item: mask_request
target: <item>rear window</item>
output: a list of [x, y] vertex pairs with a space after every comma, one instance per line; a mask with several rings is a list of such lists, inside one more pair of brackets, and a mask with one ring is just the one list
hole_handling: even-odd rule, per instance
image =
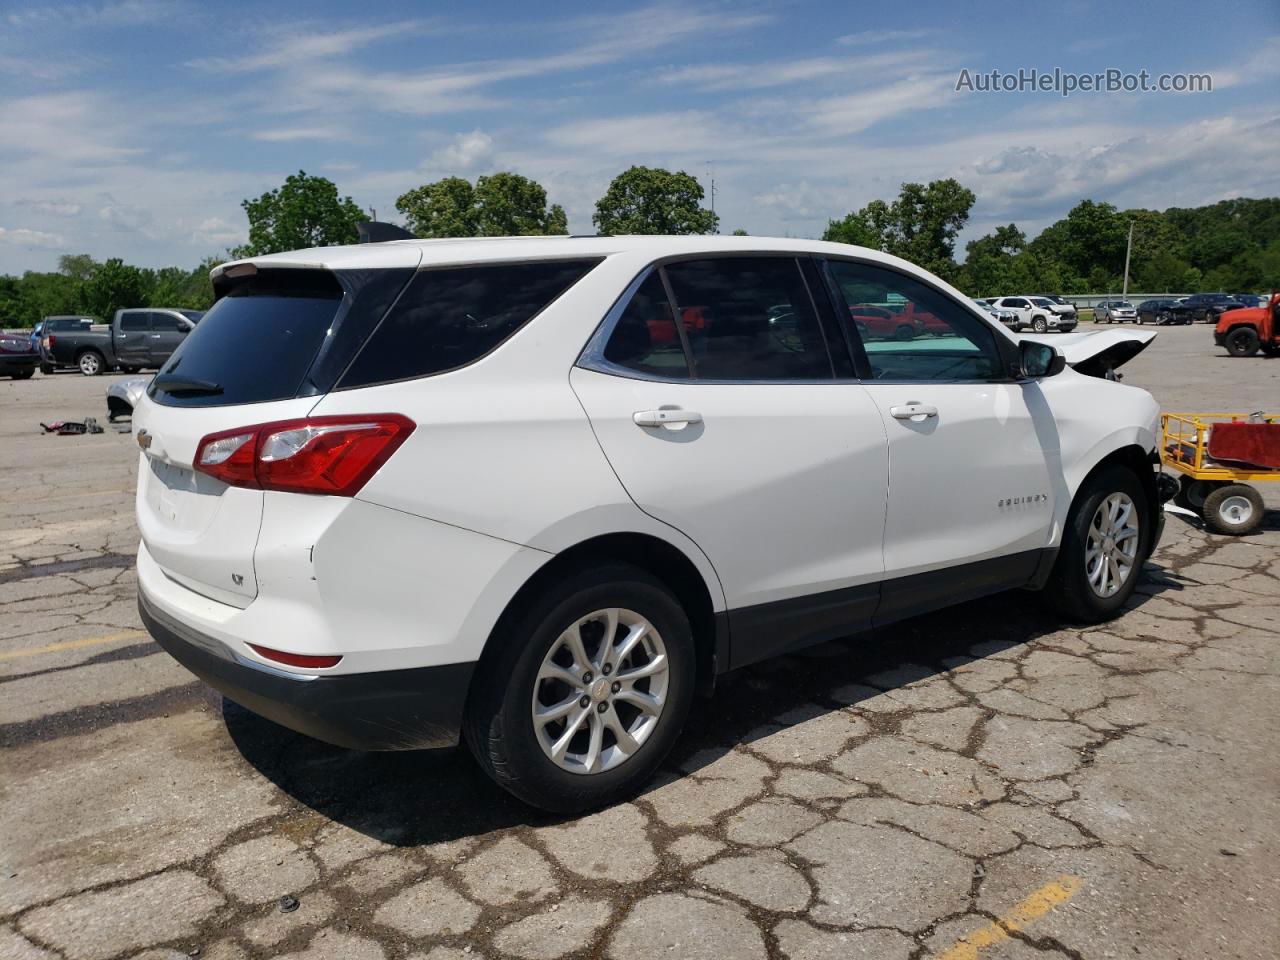
[[148, 394], [159, 403], [174, 406], [210, 406], [264, 402], [295, 397], [342, 303], [343, 289], [332, 274], [323, 271], [289, 270], [262, 273], [235, 286], [211, 308], [162, 369], [157, 379], [163, 383], [165, 375], [218, 388], [158, 390], [154, 381]]
[[488, 354], [564, 293], [600, 261], [580, 259], [424, 269], [418, 272], [393, 308], [364, 345], [337, 387], [343, 389], [421, 377], [462, 367]]

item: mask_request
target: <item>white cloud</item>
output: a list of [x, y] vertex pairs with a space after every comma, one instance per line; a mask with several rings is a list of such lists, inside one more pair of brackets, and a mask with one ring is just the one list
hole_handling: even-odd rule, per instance
[[405, 21], [355, 29], [314, 33], [293, 33], [283, 37], [262, 51], [237, 57], [212, 57], [189, 61], [187, 65], [217, 72], [248, 72], [287, 67], [310, 61], [346, 55], [360, 48], [389, 37], [398, 37], [417, 32], [423, 28], [423, 21]]
[[470, 170], [483, 160], [491, 156], [493, 152], [493, 140], [489, 135], [478, 129], [468, 133], [456, 135], [453, 142], [433, 152], [430, 165], [451, 170]]
[[65, 247], [65, 239], [62, 235], [23, 228], [10, 228], [0, 227], [0, 242], [19, 246], [55, 249]]
[[154, 22], [172, 17], [187, 9], [187, 4], [173, 0], [116, 0], [118, 2], [66, 4], [55, 6], [30, 7], [23, 11], [8, 14], [5, 19], [10, 26], [19, 28], [49, 24], [59, 26], [129, 26]]
[[349, 141], [355, 139], [349, 130], [331, 126], [318, 126], [316, 127], [294, 127], [263, 129], [250, 134], [252, 139], [268, 142], [286, 142], [319, 140], [324, 141]]
[[134, 231], [145, 230], [151, 225], [153, 218], [151, 211], [145, 207], [123, 204], [118, 204], [111, 202], [99, 209], [98, 214], [99, 218], [113, 228], [128, 231]]
[[247, 230], [235, 226], [220, 217], [210, 217], [200, 222], [190, 234], [190, 242], [199, 246], [224, 248], [241, 243], [247, 239]]
[[862, 90], [849, 94], [818, 99], [801, 107], [801, 111], [807, 114], [813, 126], [835, 134], [855, 133], [882, 121], [907, 113], [947, 105], [946, 95], [953, 90], [953, 77], [934, 74], [913, 77], [876, 88]]
[[887, 44], [924, 38], [936, 33], [936, 31], [927, 29], [915, 29], [913, 30], [894, 30], [864, 31], [841, 36], [837, 38], [837, 43], [846, 46], [866, 46]]
[[17, 202], [17, 205], [27, 208], [38, 214], [63, 217], [70, 217], [77, 216], [82, 210], [81, 204], [71, 202], [51, 200], [47, 201], [31, 201], [23, 200]]

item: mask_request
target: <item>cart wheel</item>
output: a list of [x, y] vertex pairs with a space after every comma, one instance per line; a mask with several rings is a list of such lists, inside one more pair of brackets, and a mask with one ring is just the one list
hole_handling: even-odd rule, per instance
[[1262, 497], [1256, 489], [1246, 484], [1227, 484], [1211, 491], [1204, 499], [1203, 515], [1207, 525], [1216, 532], [1229, 535], [1246, 535], [1257, 529], [1264, 517], [1265, 509]]
[[1184, 474], [1179, 480], [1179, 489], [1173, 500], [1177, 505], [1196, 512], [1200, 512], [1204, 506], [1206, 498], [1216, 485], [1212, 482], [1205, 480], [1196, 480]]

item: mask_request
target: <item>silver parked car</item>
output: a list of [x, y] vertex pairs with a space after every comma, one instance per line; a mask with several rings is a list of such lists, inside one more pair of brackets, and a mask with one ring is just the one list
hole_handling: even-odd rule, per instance
[[1131, 302], [1124, 300], [1105, 300], [1095, 306], [1095, 322], [1120, 323], [1137, 321], [1137, 310]]

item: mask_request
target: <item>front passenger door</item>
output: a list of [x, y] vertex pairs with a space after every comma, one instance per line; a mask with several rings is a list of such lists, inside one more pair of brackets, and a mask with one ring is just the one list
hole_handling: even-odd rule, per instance
[[884, 538], [885, 582], [876, 621], [892, 620], [956, 600], [1026, 583], [1050, 538], [1055, 500], [1064, 495], [1056, 427], [1037, 382], [1011, 381], [991, 323], [941, 291], [912, 276], [878, 264], [831, 259], [830, 273], [845, 302], [884, 302], [903, 298], [935, 316], [937, 336], [912, 340], [861, 336], [866, 358], [863, 382], [882, 418], [888, 439], [889, 463], [888, 501]]

